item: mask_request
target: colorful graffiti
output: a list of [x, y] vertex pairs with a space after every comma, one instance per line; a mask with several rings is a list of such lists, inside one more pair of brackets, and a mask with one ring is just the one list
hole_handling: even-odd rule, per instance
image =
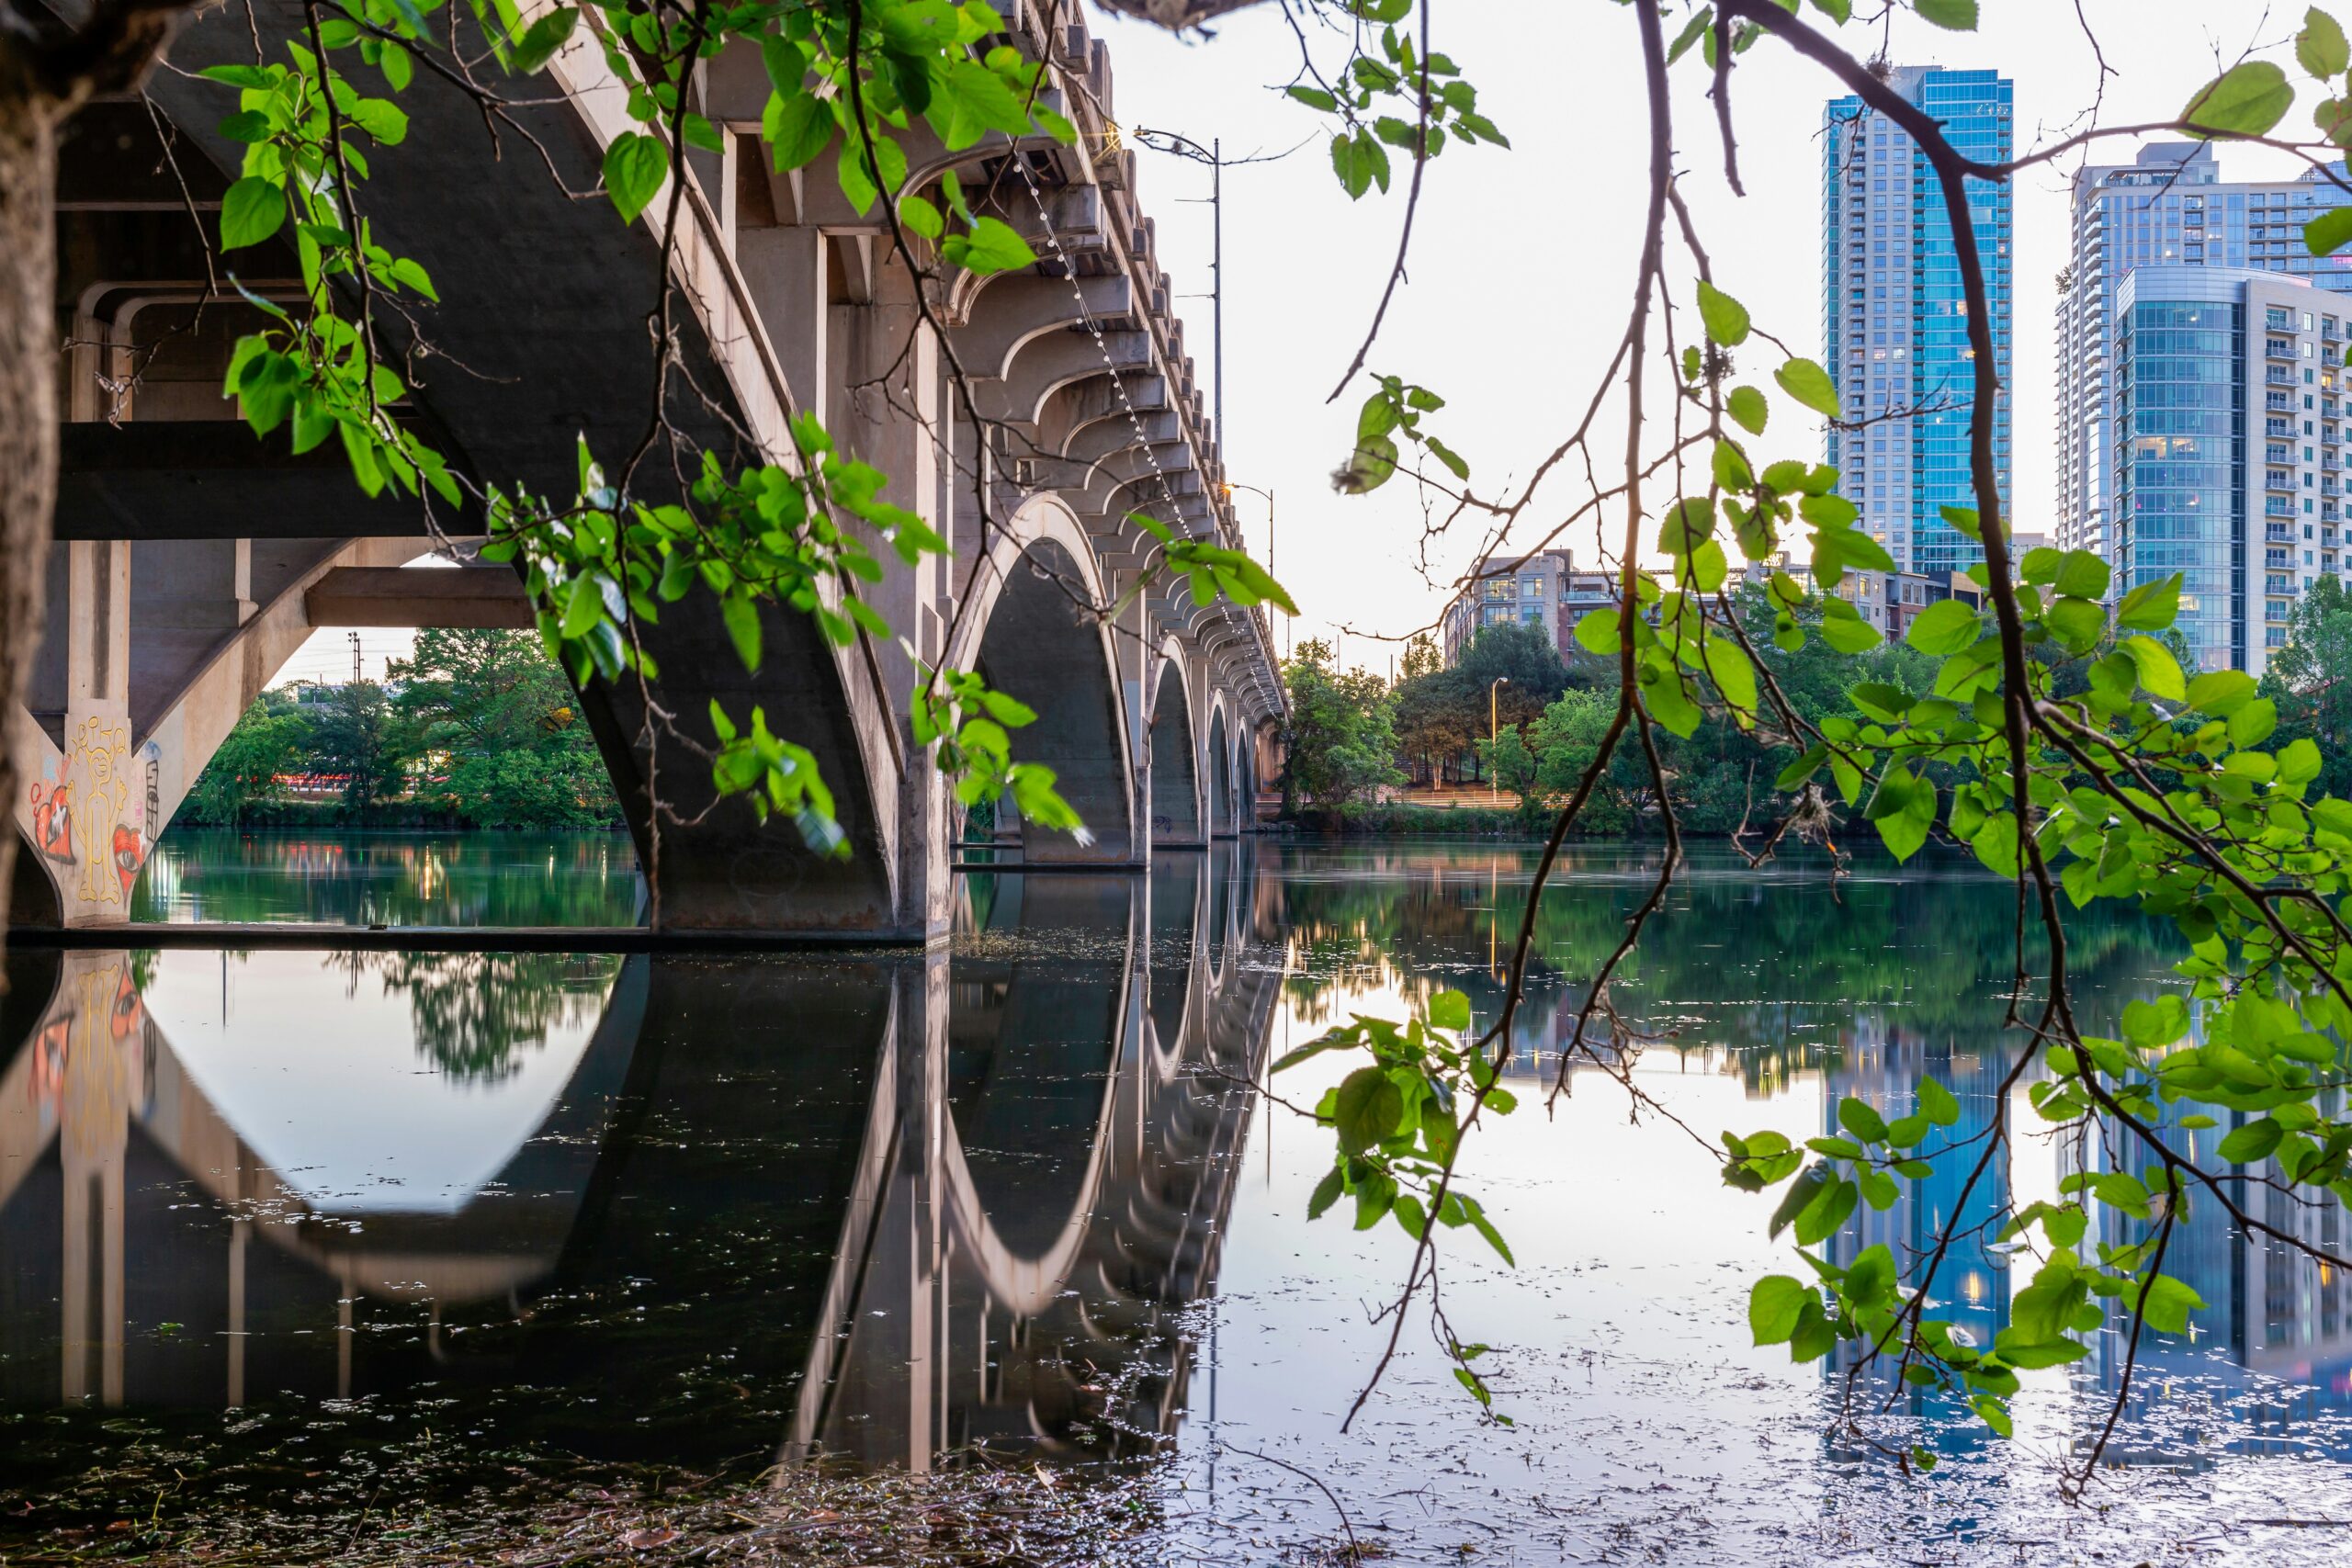
[[96, 715], [83, 719], [70, 731], [67, 747], [29, 791], [33, 840], [37, 852], [51, 863], [66, 897], [85, 912], [110, 906], [127, 908], [132, 886], [153, 842], [153, 827], [159, 825], [160, 750], [153, 741], [141, 750], [144, 788], [134, 795], [130, 776], [130, 733], [127, 719]]

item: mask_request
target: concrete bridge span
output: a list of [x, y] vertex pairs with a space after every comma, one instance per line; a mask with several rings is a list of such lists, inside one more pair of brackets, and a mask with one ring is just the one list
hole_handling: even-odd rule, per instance
[[[694, 152], [674, 234], [660, 201], [633, 227], [593, 199], [604, 145], [628, 125], [598, 50], [582, 37], [548, 68], [548, 101], [514, 111], [547, 155], [496, 154], [473, 100], [424, 72], [402, 96], [410, 137], [378, 155], [361, 203], [388, 246], [425, 265], [445, 303], [422, 309], [410, 420], [471, 479], [569, 498], [578, 440], [616, 466], [661, 412], [682, 445], [737, 464], [794, 461], [789, 421], [805, 411], [953, 543], [953, 557], [890, 569], [865, 596], [906, 638], [831, 647], [800, 614], [767, 613], [763, 669], [744, 672], [708, 601], [689, 597], [642, 633], [662, 671], [651, 699], [707, 744], [709, 703], [766, 709], [772, 727], [817, 754], [854, 852], [845, 863], [813, 856], [786, 825], [762, 828], [745, 802], [712, 803], [707, 770], [682, 747], [647, 749], [647, 711], [634, 686], [591, 682], [582, 704], [631, 820], [661, 924], [684, 930], [932, 941], [945, 933], [961, 812], [909, 731], [915, 660], [976, 669], [1038, 711], [1013, 754], [1052, 766], [1092, 838], [1022, 831], [1026, 858], [1128, 866], [1244, 829], [1283, 700], [1267, 618], [1144, 580], [1159, 547], [1129, 517], [1141, 510], [1192, 536], [1240, 546], [1217, 445], [1128, 152], [1116, 147], [1109, 56], [1073, 13], [1007, 6], [1012, 39], [1045, 69], [1044, 91], [1080, 129], [1075, 147], [991, 138], [957, 153], [910, 138], [919, 183], [952, 172], [1034, 246], [1037, 265], [991, 277], [905, 265], [876, 212], [858, 215], [831, 186], [828, 153], [801, 175], [771, 175], [756, 130], [768, 89], [755, 49], [718, 56], [695, 85], [698, 108], [726, 132], [726, 153]], [[262, 318], [228, 287], [185, 207], [215, 207], [243, 149], [217, 133], [230, 95], [186, 69], [277, 50], [303, 26], [296, 0], [205, 13], [152, 85], [173, 154], [141, 102], [94, 103], [64, 140], [60, 186], [62, 368], [68, 414], [46, 637], [29, 705], [9, 730], [35, 784], [13, 813], [28, 843], [14, 892], [20, 922], [70, 927], [122, 921], [138, 866], [241, 713], [320, 626], [529, 624], [528, 609], [504, 569], [402, 570], [435, 547], [419, 505], [360, 494], [336, 453], [254, 438], [218, 391], [232, 344]], [[666, 395], [656, 382], [647, 328], [668, 243], [669, 279], [690, 304]], [[266, 299], [299, 298], [291, 250], [237, 252], [240, 286]], [[480, 519], [445, 511], [433, 525], [461, 538]]]

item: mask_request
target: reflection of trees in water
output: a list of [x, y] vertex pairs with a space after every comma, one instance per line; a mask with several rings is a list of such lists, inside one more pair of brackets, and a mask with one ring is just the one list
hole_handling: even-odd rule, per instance
[[407, 993], [420, 1054], [441, 1072], [462, 1083], [493, 1084], [514, 1073], [522, 1052], [542, 1048], [552, 1031], [594, 1024], [624, 960], [619, 953], [392, 952], [345, 952], [328, 955], [325, 965], [344, 971], [347, 996], [356, 996], [363, 976], [379, 977], [384, 996]]
[[175, 829], [164, 836], [134, 894], [134, 919], [170, 919], [176, 905], [209, 921], [257, 922], [293, 918], [358, 924], [499, 926], [625, 925], [635, 923], [639, 885], [633, 848], [623, 835], [594, 833], [533, 835], [488, 832], [414, 835]]
[[[2016, 893], [2008, 883], [1931, 867], [1892, 877], [1872, 869], [1839, 884], [1794, 861], [1753, 874], [1735, 860], [1728, 867], [1699, 866], [1680, 883], [1623, 969], [1614, 998], [1628, 1022], [1681, 1043], [1738, 1051], [1738, 1071], [1758, 1089], [1837, 1062], [1857, 1015], [1883, 1010], [1889, 1022], [1971, 1052], [1995, 1043], [2016, 961]], [[1513, 849], [1475, 858], [1455, 850], [1349, 860], [1345, 876], [1290, 875], [1283, 889], [1298, 964], [1287, 983], [1295, 1016], [1310, 1025], [1337, 1021], [1367, 991], [1392, 988], [1412, 998], [1440, 987], [1465, 990], [1481, 1021], [1498, 1014], [1532, 854]], [[1586, 977], [1608, 956], [1645, 890], [1647, 866], [1638, 855], [1603, 848], [1564, 856], [1565, 877], [1548, 890], [1536, 916], [1534, 953], [1516, 1043], [1523, 1052], [1555, 1047], [1571, 1035]], [[2096, 906], [2068, 914], [2069, 967], [2086, 1029], [2103, 1028], [2126, 1001], [2159, 987], [2180, 947], [2169, 926], [2117, 907]]]

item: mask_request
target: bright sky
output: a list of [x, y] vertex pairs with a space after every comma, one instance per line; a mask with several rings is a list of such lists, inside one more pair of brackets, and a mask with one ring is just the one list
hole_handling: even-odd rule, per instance
[[[1623, 327], [1645, 194], [1644, 108], [1633, 13], [1611, 0], [1506, 5], [1443, 0], [1433, 14], [1433, 46], [1454, 59], [1514, 149], [1449, 146], [1427, 174], [1408, 275], [1370, 365], [1428, 385], [1450, 400], [1437, 430], [1470, 461], [1481, 492], [1498, 492], [1571, 428]], [[1363, 335], [1395, 250], [1405, 182], [1351, 207], [1333, 179], [1317, 114], [1281, 96], [1298, 50], [1277, 9], [1266, 6], [1228, 18], [1213, 42], [1183, 44], [1149, 27], [1089, 13], [1113, 53], [1119, 120], [1221, 140], [1228, 157], [1310, 143], [1285, 161], [1227, 170], [1225, 193], [1227, 461], [1230, 477], [1280, 496], [1275, 570], [1303, 608], [1296, 635], [1403, 633], [1435, 617], [1476, 539], [1451, 535], [1430, 547], [1433, 587], [1419, 575], [1420, 506], [1403, 481], [1363, 499], [1334, 495], [1327, 477], [1351, 446], [1359, 391], [1323, 404]], [[1818, 130], [1823, 105], [1838, 91], [1823, 73], [1766, 39], [1743, 57], [1734, 89], [1747, 197], [1728, 196], [1695, 59], [1679, 67], [1678, 138], [1688, 152], [1686, 188], [1723, 285], [1801, 354], [1820, 355]], [[2170, 118], [2228, 58], [2254, 44], [2287, 60], [2302, 7], [2241, 0], [2081, 0], [2111, 67], [2102, 124]], [[2015, 80], [2018, 151], [2074, 126], [2098, 86], [2095, 56], [2066, 0], [1984, 0], [1982, 31], [1955, 35], [1899, 17], [1889, 51], [1894, 62], [1999, 69]], [[2041, 529], [2052, 501], [2053, 276], [2065, 262], [2068, 164], [2024, 175], [2017, 190], [2014, 332], [2017, 527]], [[1145, 152], [1140, 190], [1182, 303], [1188, 345], [1207, 367], [1210, 228], [1206, 168]], [[1818, 437], [1778, 398], [1767, 439], [1773, 455], [1818, 456]], [[2223, 147], [2224, 178], [2282, 177], [2284, 155]], [[1384, 671], [1392, 649], [1350, 635], [1342, 657]], [[1531, 514], [1557, 520], [1580, 498], [1555, 485]], [[1262, 551], [1263, 502], [1238, 496], [1250, 544]], [[2096, 161], [2128, 162], [2133, 142], [2118, 140]], [[1589, 531], [1563, 541], [1589, 559], [1598, 543]], [[1745, 367], [1769, 390], [1769, 362]], [[2286, 125], [2308, 130], [2308, 103]]]

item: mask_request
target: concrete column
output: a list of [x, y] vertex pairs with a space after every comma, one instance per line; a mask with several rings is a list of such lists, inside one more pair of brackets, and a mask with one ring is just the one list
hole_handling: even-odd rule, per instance
[[126, 923], [130, 891], [151, 840], [147, 819], [151, 791], [133, 751], [130, 716], [131, 546], [126, 541], [73, 542], [61, 547], [64, 560], [62, 600], [51, 605], [50, 656], [62, 665], [62, 713], [52, 754], [43, 750], [19, 821], [31, 843], [28, 860], [40, 866], [57, 890], [62, 920], [70, 926]]
[[798, 409], [830, 428], [831, 409], [827, 239], [821, 231], [809, 225], [739, 229], [735, 240], [735, 254]]
[[[1145, 595], [1138, 594], [1125, 614], [1113, 627], [1114, 646], [1125, 706], [1129, 752], [1134, 763], [1132, 854], [1138, 859], [1148, 859], [1153, 847], [1152, 793], [1153, 764], [1149, 678], [1157, 655], [1151, 642], [1151, 625]], [[1115, 572], [1107, 574], [1114, 604], [1132, 584], [1132, 573]]]

